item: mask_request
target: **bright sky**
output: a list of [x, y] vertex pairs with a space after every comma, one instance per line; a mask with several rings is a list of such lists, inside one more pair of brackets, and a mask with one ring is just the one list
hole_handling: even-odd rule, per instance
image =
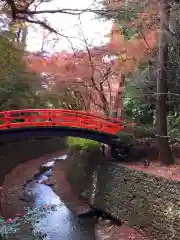
[[[72, 44], [73, 44], [73, 48], [84, 49], [84, 44], [82, 34], [82, 30], [89, 44], [93, 46], [99, 46], [106, 43], [109, 39], [104, 37], [108, 32], [109, 34], [111, 27], [111, 23], [106, 21], [94, 19], [98, 16], [92, 13], [85, 13], [81, 15], [81, 21], [82, 25], [81, 26], [77, 16], [61, 14], [55, 13], [57, 14], [48, 14], [38, 17], [40, 18], [45, 17], [50, 24], [50, 25], [61, 33], [72, 38], [69, 38]], [[95, 1], [91, 0], [54, 0], [49, 3], [44, 3], [40, 5], [39, 10], [63, 8], [78, 9], [76, 8], [83, 9], [88, 7]], [[45, 47], [44, 45], [44, 50], [51, 52], [72, 51], [72, 45], [68, 42], [66, 38], [54, 36], [52, 34], [47, 37]], [[45, 33], [38, 25], [29, 27], [29, 33], [27, 41], [27, 50], [32, 51], [38, 51], [41, 49], [43, 36], [43, 32]]]

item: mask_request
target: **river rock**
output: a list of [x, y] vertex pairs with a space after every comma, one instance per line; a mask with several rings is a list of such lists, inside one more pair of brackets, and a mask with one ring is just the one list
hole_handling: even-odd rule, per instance
[[79, 211], [78, 216], [79, 218], [83, 218], [86, 217], [84, 218], [89, 217], [94, 217], [94, 211], [91, 209], [86, 209], [83, 211]]
[[51, 160], [53, 161], [50, 161], [46, 163], [39, 167], [41, 168], [39, 169], [41, 173], [42, 172], [49, 170], [53, 168], [56, 162], [57, 161]]
[[34, 173], [33, 179], [34, 179], [40, 176], [42, 174], [38, 171]]
[[52, 170], [50, 169], [51, 170], [47, 170], [44, 174], [45, 176], [50, 177], [52, 176]]
[[27, 181], [23, 183], [22, 187], [25, 187], [33, 181], [32, 179], [28, 179]]
[[51, 177], [50, 177], [46, 179], [45, 179], [42, 183], [48, 186], [52, 186], [56, 184], [56, 180]]
[[108, 225], [112, 223], [113, 222], [109, 219], [103, 219], [102, 217], [98, 219], [98, 224], [103, 225], [101, 226], [105, 225]]
[[83, 199], [87, 199], [87, 197], [88, 193], [85, 191], [80, 194], [80, 195]]
[[23, 195], [19, 197], [19, 200], [27, 203], [30, 202], [30, 199], [26, 196]]
[[57, 183], [56, 182], [53, 186], [53, 191], [57, 192], [55, 191], [57, 191], [59, 187]]
[[82, 218], [89, 217], [95, 217], [97, 219], [101, 219], [99, 218], [103, 219], [104, 213], [99, 210], [95, 209], [87, 209], [83, 212], [78, 214], [78, 217]]

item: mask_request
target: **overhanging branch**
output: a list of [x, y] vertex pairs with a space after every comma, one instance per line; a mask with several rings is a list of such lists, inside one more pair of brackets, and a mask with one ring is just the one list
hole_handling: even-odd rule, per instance
[[73, 15], [78, 16], [86, 12], [89, 13], [93, 13], [97, 14], [101, 16], [105, 16], [110, 18], [120, 14], [124, 14], [124, 12], [122, 8], [110, 9], [101, 9], [93, 8], [92, 5], [93, 5], [92, 3], [89, 7], [82, 9], [77, 8], [75, 9], [68, 8], [58, 9], [40, 10], [30, 10], [29, 8], [35, 1], [36, 0], [32, 0], [28, 3], [24, 3], [24, 7], [22, 8], [18, 7], [14, 0], [4, 0], [8, 5], [10, 7], [13, 21], [17, 18], [18, 14], [22, 14], [28, 16], [44, 14], [56, 14], [56, 13]]

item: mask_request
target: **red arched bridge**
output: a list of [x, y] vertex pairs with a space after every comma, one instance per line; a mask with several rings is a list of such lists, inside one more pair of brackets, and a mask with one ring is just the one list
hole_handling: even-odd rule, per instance
[[108, 143], [112, 137], [115, 137], [117, 132], [118, 132], [124, 127], [123, 122], [117, 119], [106, 117], [102, 117], [92, 114], [80, 111], [67, 110], [59, 109], [23, 109], [25, 110], [20, 110], [4, 111], [0, 112], [0, 141], [2, 142], [4, 138], [11, 136], [13, 138], [18, 135], [28, 136], [32, 136], [36, 135], [45, 136], [55, 135], [60, 136], [74, 136], [88, 138], [96, 140], [101, 142]]

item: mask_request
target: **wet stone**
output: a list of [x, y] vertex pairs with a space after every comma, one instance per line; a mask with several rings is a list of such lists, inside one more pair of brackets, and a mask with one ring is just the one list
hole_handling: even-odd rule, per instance
[[28, 186], [26, 185], [32, 182], [32, 179], [27, 180], [22, 186], [25, 187]]
[[27, 202], [27, 203], [31, 201], [25, 196], [20, 196], [19, 199], [20, 201]]
[[106, 219], [104, 220], [101, 218], [98, 219], [98, 224], [103, 225], [107, 225], [111, 224], [111, 220], [110, 219]]
[[49, 170], [54, 167], [54, 166], [56, 162], [55, 160], [51, 161], [50, 161], [40, 167], [40, 171], [42, 172], [48, 170]]
[[56, 184], [56, 180], [51, 177], [50, 177], [46, 179], [45, 179], [42, 183], [48, 186], [52, 186]]
[[48, 171], [44, 173], [45, 176], [50, 177], [52, 176], [52, 170], [48, 170]]

